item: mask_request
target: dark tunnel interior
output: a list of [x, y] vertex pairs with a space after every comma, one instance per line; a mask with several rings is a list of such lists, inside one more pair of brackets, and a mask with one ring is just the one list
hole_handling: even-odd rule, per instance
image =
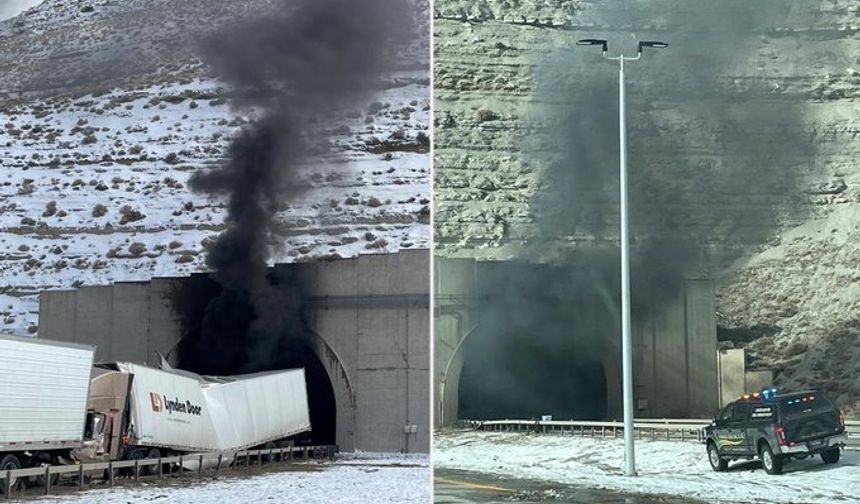
[[[249, 370], [245, 349], [250, 343], [249, 327], [254, 317], [253, 309], [249, 305], [247, 310], [233, 310], [232, 316], [225, 321], [230, 326], [217, 334], [230, 335], [213, 338], [211, 334], [207, 336], [202, 328], [203, 316], [211, 302], [218, 303], [222, 289], [218, 283], [205, 274], [190, 276], [180, 294], [174, 301], [179, 313], [183, 313], [183, 338], [176, 350], [179, 368], [200, 374], [217, 375], [227, 375], [284, 369], [305, 368], [309, 411], [312, 430], [309, 441], [315, 444], [336, 444], [336, 402], [331, 382], [324, 367], [305, 339], [286, 335], [280, 338], [276, 351], [266, 363], [260, 363]], [[236, 307], [236, 300], [230, 300], [231, 306]]]
[[614, 326], [606, 320], [606, 307], [596, 294], [585, 287], [589, 283], [578, 280], [578, 273], [567, 268], [514, 262], [482, 264], [478, 271], [478, 293], [479, 325], [463, 344], [463, 368], [460, 375], [458, 416], [462, 419], [536, 418], [546, 414], [558, 419], [601, 419], [607, 417], [607, 391], [606, 378], [600, 356], [608, 331], [614, 331]]

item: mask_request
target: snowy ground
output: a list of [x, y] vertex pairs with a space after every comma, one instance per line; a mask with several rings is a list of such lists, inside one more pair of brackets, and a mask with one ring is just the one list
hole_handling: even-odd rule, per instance
[[311, 462], [294, 466], [284, 471], [246, 478], [230, 477], [198, 484], [178, 485], [174, 482], [161, 484], [153, 483], [124, 488], [93, 490], [72, 495], [47, 497], [29, 501], [41, 504], [111, 504], [119, 502], [133, 504], [155, 501], [174, 503], [217, 504], [228, 502], [301, 502], [307, 504], [336, 502], [340, 504], [363, 503], [430, 503], [431, 470], [427, 456], [357, 455], [332, 463]]
[[852, 451], [843, 452], [842, 460], [835, 466], [826, 466], [817, 458], [788, 463], [783, 476], [768, 476], [757, 462], [735, 463], [726, 473], [716, 473], [709, 467], [703, 446], [695, 443], [655, 441], [642, 441], [637, 443], [637, 465], [639, 477], [630, 479], [622, 475], [623, 443], [622, 439], [609, 439], [469, 431], [437, 433], [434, 440], [433, 464], [437, 467], [465, 470], [635, 493], [680, 496], [716, 503], [773, 503], [810, 504], [844, 502], [860, 502], [860, 452]]

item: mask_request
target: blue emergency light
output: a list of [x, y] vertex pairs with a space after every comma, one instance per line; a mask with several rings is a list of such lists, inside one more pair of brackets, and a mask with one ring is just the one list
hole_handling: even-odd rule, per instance
[[769, 388], [766, 388], [762, 389], [761, 394], [762, 397], [767, 400], [774, 398], [777, 393], [777, 388], [773, 387]]

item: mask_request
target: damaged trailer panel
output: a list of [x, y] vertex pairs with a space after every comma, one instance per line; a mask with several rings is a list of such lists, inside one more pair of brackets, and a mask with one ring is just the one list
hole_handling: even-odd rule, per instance
[[231, 451], [259, 445], [311, 430], [308, 408], [304, 369], [279, 371], [232, 377], [205, 377], [184, 371], [155, 369], [133, 363], [116, 363], [118, 370], [132, 375], [129, 439], [132, 444], [151, 447], [162, 447], [180, 451]]
[[129, 398], [130, 424], [128, 429], [129, 443], [133, 445], [166, 448], [179, 451], [217, 451], [219, 444], [202, 391], [203, 380], [195, 375], [172, 371], [165, 371], [130, 363], [116, 363], [118, 370], [131, 376], [131, 393]]
[[221, 446], [228, 450], [243, 449], [311, 431], [304, 368], [285, 371], [261, 373], [232, 377], [225, 383], [208, 383], [204, 385], [203, 392]]

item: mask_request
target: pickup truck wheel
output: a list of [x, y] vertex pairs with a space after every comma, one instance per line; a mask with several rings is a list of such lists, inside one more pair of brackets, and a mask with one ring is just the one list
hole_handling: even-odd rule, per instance
[[765, 443], [761, 445], [759, 452], [759, 457], [766, 472], [770, 475], [777, 475], [782, 474], [783, 468], [783, 459], [780, 455], [775, 455], [768, 444]]
[[725, 471], [728, 466], [728, 461], [720, 457], [719, 450], [717, 446], [714, 442], [709, 442], [707, 446], [708, 459], [713, 470], [719, 472]]
[[841, 453], [839, 447], [830, 448], [821, 452], [820, 454], [822, 459], [825, 464], [834, 464], [838, 462], [840, 458]]
[[[18, 458], [14, 455], [9, 454], [0, 459], [0, 471], [14, 470], [21, 469], [21, 464]], [[22, 482], [20, 478], [14, 477], [11, 480], [11, 487], [12, 491], [18, 490], [21, 486]], [[0, 494], [5, 493], [6, 485], [5, 478], [0, 484]]]

